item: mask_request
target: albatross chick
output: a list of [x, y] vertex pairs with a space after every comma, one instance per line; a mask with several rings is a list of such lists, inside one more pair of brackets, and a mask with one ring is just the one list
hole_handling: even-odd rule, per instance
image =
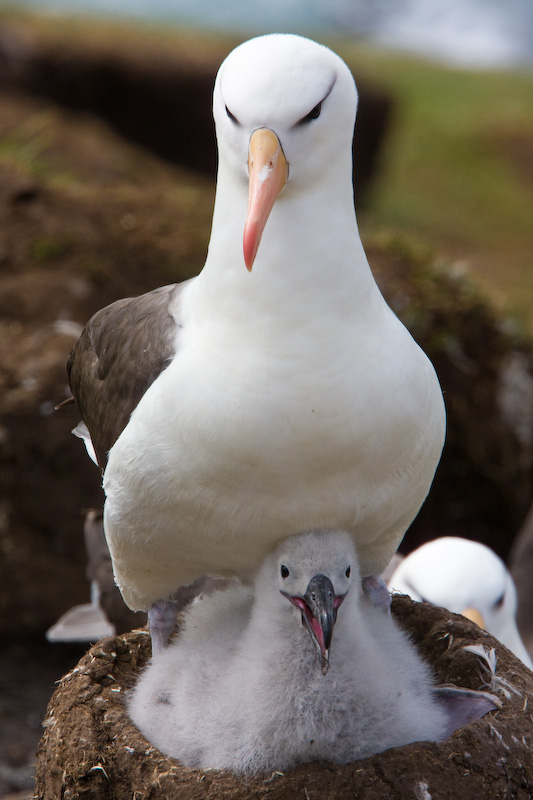
[[240, 584], [195, 600], [184, 614], [180, 630], [165, 652], [148, 666], [139, 679], [128, 704], [133, 721], [155, 747], [189, 767], [227, 769], [239, 773], [256, 773], [287, 769], [299, 763], [323, 759], [343, 764], [412, 741], [446, 739], [456, 728], [502, 705], [498, 699], [488, 693], [434, 686], [430, 671], [390, 616], [370, 602], [362, 593], [358, 563], [352, 538], [348, 533], [319, 531], [290, 537], [265, 559], [254, 580], [253, 591]]

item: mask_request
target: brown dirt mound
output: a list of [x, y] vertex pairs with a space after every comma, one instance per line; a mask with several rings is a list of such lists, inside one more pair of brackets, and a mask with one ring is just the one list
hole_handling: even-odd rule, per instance
[[527, 703], [533, 690], [533, 674], [493, 638], [462, 617], [402, 597], [393, 599], [393, 612], [433, 666], [438, 680], [477, 689], [481, 686], [480, 660], [463, 646], [476, 643], [497, 648], [499, 677], [509, 681], [518, 692], [502, 698], [503, 708], [463, 728], [444, 743], [425, 742], [412, 744], [343, 766], [317, 762], [301, 766], [285, 774], [275, 773], [268, 779], [260, 778], [245, 781], [224, 772], [189, 770], [152, 747], [126, 716], [123, 697], [150, 656], [150, 639], [145, 630], [101, 641], [83, 657], [76, 668], [63, 678], [49, 705], [43, 737], [38, 752], [36, 797], [40, 800], [88, 798], [126, 800], [181, 800], [275, 798], [279, 800], [327, 798], [341, 800], [363, 797], [367, 800], [447, 800], [455, 796], [487, 800], [505, 798], [530, 799], [533, 792], [532, 715]]

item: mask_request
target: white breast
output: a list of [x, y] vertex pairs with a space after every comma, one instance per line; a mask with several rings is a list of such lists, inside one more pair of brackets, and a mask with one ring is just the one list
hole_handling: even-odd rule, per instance
[[315, 339], [309, 324], [302, 333], [286, 331], [266, 346], [251, 335], [249, 345], [242, 347], [242, 329], [229, 327], [221, 331], [208, 325], [186, 338], [175, 360], [146, 393], [110, 454], [104, 482], [106, 494], [106, 529], [116, 576], [127, 603], [134, 608], [144, 608], [204, 572], [253, 571], [268, 550], [286, 534], [312, 527], [341, 527], [352, 532], [359, 549], [364, 575], [380, 570], [389, 559], [427, 493], [442, 448], [444, 417], [440, 388], [431, 364], [380, 298], [374, 316], [376, 324], [361, 335], [359, 319], [350, 327], [343, 326], [343, 337], [317, 323]]

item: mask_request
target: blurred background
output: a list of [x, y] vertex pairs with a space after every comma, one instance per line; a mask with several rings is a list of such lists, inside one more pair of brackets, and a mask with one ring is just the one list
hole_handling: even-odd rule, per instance
[[45, 632], [70, 606], [90, 601], [83, 530], [86, 510], [101, 507], [100, 475], [70, 431], [79, 421], [74, 408], [53, 409], [68, 396], [65, 365], [70, 348], [90, 315], [108, 302], [196, 274], [203, 264], [210, 230], [216, 162], [210, 95], [217, 66], [236, 44], [260, 32], [285, 31], [307, 35], [330, 46], [348, 62], [358, 85], [360, 102], [354, 149], [354, 177], [359, 225], [372, 268], [387, 300], [434, 362], [444, 390], [448, 414], [448, 439], [432, 492], [401, 547], [404, 553], [437, 536], [462, 536], [488, 544], [512, 567], [519, 587], [523, 637], [529, 634], [533, 517], [526, 518], [533, 498], [533, 7], [530, 0], [359, 0], [272, 0], [252, 4], [234, 0], [17, 0], [16, 5], [0, 5], [0, 627], [0, 797], [32, 795], [32, 763], [46, 705], [57, 679], [74, 665], [87, 646], [48, 643]]
[[145, 22], [187, 26], [226, 33], [252, 35], [279, 31], [313, 35], [348, 35], [409, 52], [425, 55], [444, 63], [478, 67], [506, 67], [530, 63], [533, 59], [533, 9], [529, 0], [510, 0], [504, 5], [496, 0], [436, 0], [430, 3], [425, 0], [309, 0], [259, 0], [251, 5], [239, 0], [228, 0], [223, 4], [210, 0], [51, 0], [18, 0], [17, 7], [52, 12], [132, 19]]

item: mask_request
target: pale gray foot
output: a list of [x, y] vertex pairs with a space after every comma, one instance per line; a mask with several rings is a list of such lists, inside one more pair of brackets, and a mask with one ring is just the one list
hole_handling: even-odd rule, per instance
[[447, 722], [444, 737], [447, 738], [459, 728], [482, 717], [490, 711], [501, 709], [502, 704], [498, 697], [488, 692], [461, 688], [450, 685], [440, 685], [434, 687], [432, 691], [433, 697], [446, 712]]
[[373, 575], [362, 578], [362, 587], [364, 595], [372, 605], [380, 609], [386, 614], [390, 614], [391, 598], [390, 592], [381, 576], [377, 575]]
[[174, 600], [164, 600], [154, 603], [148, 612], [148, 624], [151, 636], [152, 644], [152, 657], [155, 658], [159, 657], [168, 645], [169, 639], [175, 625], [177, 616], [177, 608]]
[[152, 641], [152, 655], [157, 658], [168, 645], [170, 637], [174, 629], [178, 613], [184, 609], [190, 602], [201, 594], [225, 588], [230, 582], [226, 579], [207, 576], [201, 576], [192, 583], [181, 587], [173, 594], [171, 599], [156, 602], [148, 612], [148, 624]]

